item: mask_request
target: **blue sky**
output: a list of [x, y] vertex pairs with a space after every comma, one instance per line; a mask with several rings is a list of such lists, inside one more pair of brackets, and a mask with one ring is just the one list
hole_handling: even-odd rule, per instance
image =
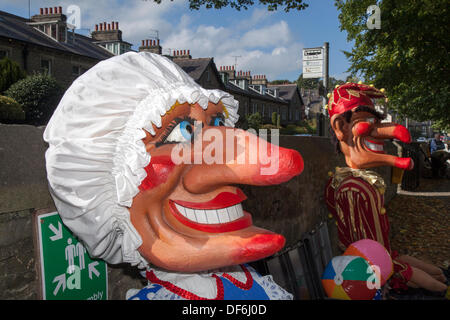
[[[237, 61], [237, 70], [250, 71], [254, 74], [264, 74], [270, 80], [281, 79], [296, 80], [301, 72], [301, 48], [322, 46], [325, 41], [330, 43], [330, 75], [345, 80], [346, 74], [349, 64], [341, 50], [351, 50], [351, 44], [346, 41], [346, 33], [339, 30], [338, 12], [334, 4], [334, 0], [305, 0], [310, 5], [305, 11], [285, 13], [282, 9], [271, 13], [263, 6], [256, 5], [247, 10], [238, 11], [228, 8], [218, 10], [210, 9], [190, 10], [186, 0], [164, 1], [159, 5], [150, 0], [31, 0], [31, 15], [38, 13], [41, 7], [62, 6], [65, 12], [70, 4], [74, 4], [80, 7], [82, 33], [88, 33], [88, 29], [93, 30], [96, 23], [115, 21], [119, 21], [124, 40], [133, 44], [136, 50], [142, 40], [150, 38], [156, 34], [153, 30], [158, 30], [163, 53], [167, 53], [171, 50], [190, 50], [193, 58], [214, 57], [217, 66], [235, 64], [235, 56], [240, 56]], [[28, 0], [3, 0], [0, 9], [24, 17], [28, 17]]]

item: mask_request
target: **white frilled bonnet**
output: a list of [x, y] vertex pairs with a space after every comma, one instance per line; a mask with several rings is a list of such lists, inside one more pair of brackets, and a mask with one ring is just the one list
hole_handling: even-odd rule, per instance
[[44, 133], [44, 140], [50, 145], [46, 153], [46, 166], [50, 192], [64, 224], [84, 243], [92, 257], [100, 258], [112, 264], [127, 262], [144, 268], [148, 263], [137, 250], [143, 241], [131, 223], [128, 209], [138, 192], [138, 187], [146, 176], [145, 167], [149, 164], [151, 156], [147, 153], [142, 139], [146, 136], [143, 129], [154, 135], [152, 123], [161, 128], [161, 118], [176, 102], [193, 104], [197, 103], [206, 110], [209, 101], [217, 103], [221, 100], [227, 110], [226, 125], [233, 127], [238, 118], [238, 102], [228, 93], [218, 90], [207, 90], [201, 87], [178, 66], [167, 58], [157, 54], [129, 52], [100, 62], [77, 79], [65, 93], [48, 124]]

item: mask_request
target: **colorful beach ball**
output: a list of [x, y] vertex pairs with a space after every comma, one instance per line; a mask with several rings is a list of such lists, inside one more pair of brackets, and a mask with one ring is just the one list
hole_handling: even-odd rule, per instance
[[332, 259], [326, 267], [322, 277], [322, 285], [328, 297], [343, 300], [372, 300], [377, 292], [377, 287], [373, 285], [373, 281], [376, 277], [375, 273], [369, 263], [364, 258], [357, 256], [347, 256], [337, 256]]
[[355, 256], [359, 256], [363, 258], [367, 261], [373, 266], [378, 268], [375, 270], [379, 270], [380, 278], [380, 286], [383, 286], [393, 273], [393, 265], [391, 257], [385, 247], [378, 242], [370, 239], [364, 239], [355, 242], [350, 245], [346, 250], [343, 255]]

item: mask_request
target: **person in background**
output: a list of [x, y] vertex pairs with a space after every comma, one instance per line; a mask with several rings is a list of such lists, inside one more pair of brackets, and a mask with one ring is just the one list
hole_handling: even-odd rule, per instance
[[434, 139], [432, 139], [430, 144], [431, 154], [435, 152], [436, 151], [445, 149], [445, 145], [444, 144], [441, 140], [440, 134], [438, 133], [437, 132], [434, 136]]
[[445, 163], [446, 159], [444, 159], [444, 156], [443, 152], [437, 152], [441, 150], [445, 150], [445, 146], [441, 138], [439, 133], [436, 133], [431, 141], [430, 146], [431, 158], [432, 170], [433, 178], [437, 178], [440, 176], [439, 173], [441, 166]]

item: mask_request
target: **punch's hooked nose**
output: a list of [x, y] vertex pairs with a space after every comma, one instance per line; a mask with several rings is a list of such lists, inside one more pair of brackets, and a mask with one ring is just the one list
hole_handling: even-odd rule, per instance
[[405, 127], [401, 125], [393, 123], [392, 124], [388, 124], [374, 127], [371, 133], [371, 134], [374, 138], [385, 139], [397, 139], [402, 142], [406, 143], [410, 143], [411, 141], [411, 136], [409, 130]]

